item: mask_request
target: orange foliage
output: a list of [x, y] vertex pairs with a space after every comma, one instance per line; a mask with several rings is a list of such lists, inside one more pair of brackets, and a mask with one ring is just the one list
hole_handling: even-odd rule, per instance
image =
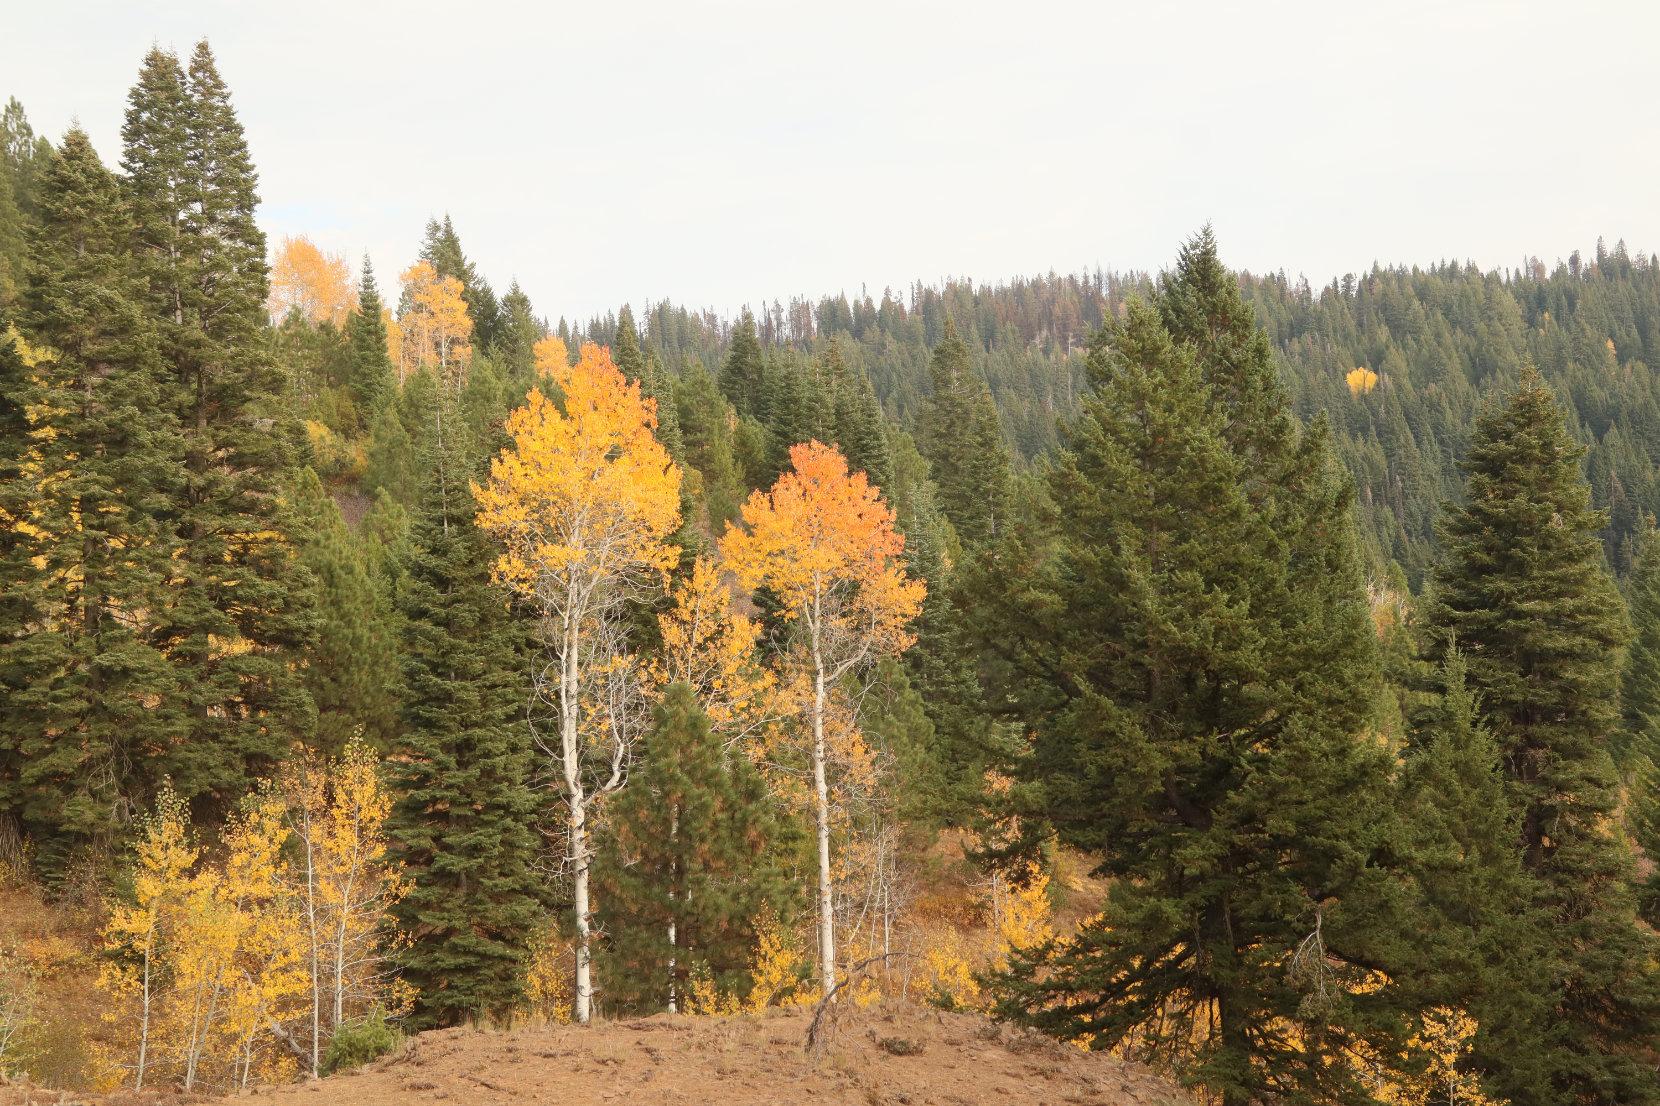
[[850, 473], [846, 459], [837, 448], [814, 441], [791, 447], [791, 466], [768, 492], [755, 491], [741, 510], [746, 529], [729, 527], [720, 550], [742, 584], [750, 589], [766, 585], [782, 599], [786, 619], [805, 620], [832, 678], [868, 655], [903, 652], [914, 640], [907, 627], [920, 611], [926, 591], [924, 582], [907, 577], [901, 558], [905, 537], [895, 526], [895, 514], [862, 472]]
[[552, 367], [551, 375], [565, 396], [563, 412], [539, 391], [528, 392], [526, 404], [511, 413], [505, 427], [514, 444], [492, 461], [489, 483], [473, 490], [480, 507], [477, 523], [507, 546], [496, 562], [496, 578], [528, 598], [542, 597], [547, 588], [590, 587], [641, 568], [665, 572], [678, 560], [678, 551], [663, 541], [679, 526], [681, 472], [655, 437], [655, 401], [642, 396], [638, 382], [626, 382], [605, 348], [585, 342], [576, 366]]
[[314, 325], [327, 322], [340, 327], [357, 302], [348, 265], [339, 255], [325, 254], [306, 236], [284, 238], [272, 264], [268, 311], [278, 321], [296, 308], [308, 322]]

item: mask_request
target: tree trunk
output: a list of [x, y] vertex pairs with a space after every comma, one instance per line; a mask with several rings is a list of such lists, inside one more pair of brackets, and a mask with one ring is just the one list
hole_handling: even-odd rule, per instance
[[578, 1024], [589, 1025], [592, 1011], [592, 984], [589, 879], [589, 851], [587, 841], [587, 802], [582, 780], [578, 739], [578, 677], [576, 655], [575, 626], [566, 626], [565, 631], [565, 648], [561, 663], [561, 747], [563, 772], [569, 800], [569, 838], [570, 858], [573, 865], [573, 903], [576, 929], [574, 1014]]
[[824, 669], [821, 663], [815, 666], [813, 725], [813, 767], [817, 823], [820, 975], [822, 994], [829, 995], [836, 986], [836, 960], [834, 940], [833, 893], [831, 873], [829, 796], [827, 783], [824, 719], [826, 697]]

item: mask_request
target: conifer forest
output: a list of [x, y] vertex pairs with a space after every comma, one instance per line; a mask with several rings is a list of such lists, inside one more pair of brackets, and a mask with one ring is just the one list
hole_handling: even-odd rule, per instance
[[842, 1011], [902, 1005], [965, 1012], [1139, 1064], [1213, 1106], [1657, 1106], [1660, 1093], [1660, 256], [1615, 238], [1553, 260], [1373, 267], [1326, 283], [1230, 267], [1228, 226], [1196, 220], [1156, 272], [1096, 269], [770, 299], [728, 313], [662, 300], [569, 315], [470, 258], [464, 221], [433, 210], [415, 256], [341, 257], [308, 235], [267, 235], [235, 78], [205, 42], [137, 53], [116, 149], [98, 149], [83, 129], [41, 134], [16, 98], [0, 114], [0, 1075], [83, 1092], [230, 1093], [344, 1072], [427, 1030]]

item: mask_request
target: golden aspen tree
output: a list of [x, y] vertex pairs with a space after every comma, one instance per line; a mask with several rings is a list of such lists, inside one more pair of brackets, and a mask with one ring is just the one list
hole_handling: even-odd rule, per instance
[[681, 472], [656, 438], [656, 405], [621, 374], [605, 349], [585, 342], [575, 366], [547, 362], [547, 370], [563, 394], [563, 410], [534, 389], [506, 421], [512, 444], [492, 461], [489, 482], [473, 491], [480, 508], [476, 522], [505, 548], [494, 567], [494, 576], [537, 610], [540, 635], [551, 661], [534, 675], [533, 697], [557, 719], [552, 739], [537, 738], [555, 760], [568, 815], [567, 864], [571, 865], [576, 933], [574, 1009], [578, 1022], [589, 1022], [592, 1002], [589, 877], [592, 860], [589, 821], [592, 805], [624, 785], [633, 743], [643, 727], [646, 699], [642, 666], [628, 650], [626, 607], [634, 597], [662, 588], [679, 552], [667, 541], [679, 525]]
[[785, 619], [799, 627], [811, 686], [807, 709], [812, 735], [811, 752], [818, 855], [819, 977], [826, 994], [837, 985], [826, 728], [832, 688], [846, 675], [884, 655], [901, 653], [914, 639], [907, 628], [918, 615], [926, 591], [923, 581], [908, 578], [902, 558], [905, 543], [892, 511], [863, 473], [850, 473], [844, 456], [834, 447], [813, 441], [791, 447], [791, 466], [767, 492], [755, 491], [742, 508], [743, 527], [730, 526], [720, 545], [723, 557], [745, 588], [766, 587], [781, 599]]
[[129, 1021], [121, 1005], [108, 1012], [116, 1027], [128, 1027], [135, 1036], [136, 1061], [132, 1067], [134, 1090], [142, 1089], [151, 1064], [152, 1037], [164, 978], [162, 936], [164, 913], [183, 896], [199, 852], [191, 839], [189, 817], [184, 803], [169, 785], [161, 792], [154, 812], [142, 820], [136, 847], [136, 866], [133, 878], [133, 904], [113, 904], [104, 932], [104, 947], [114, 957], [104, 964], [99, 985], [114, 998], [131, 998], [137, 1003], [136, 1020]]
[[298, 900], [306, 986], [309, 992], [310, 1064], [313, 1075], [320, 1074], [325, 1029], [330, 1036], [353, 1016], [366, 1012], [386, 998], [393, 937], [388, 934], [385, 913], [407, 890], [401, 867], [388, 857], [385, 824], [393, 802], [381, 779], [377, 757], [360, 736], [353, 739], [337, 759], [324, 760], [308, 753], [297, 755], [283, 783], [297, 859], [290, 880]]
[[554, 379], [556, 374], [568, 370], [570, 361], [567, 344], [557, 336], [548, 336], [537, 341], [533, 347], [533, 365], [537, 376], [546, 379]]
[[298, 310], [304, 319], [314, 326], [326, 322], [339, 328], [357, 304], [350, 270], [344, 259], [337, 255], [324, 253], [307, 236], [285, 237], [273, 258], [267, 308], [273, 319], [279, 321], [291, 311]]
[[398, 318], [398, 370], [400, 382], [419, 369], [428, 368], [434, 372], [441, 385], [456, 391], [465, 384], [466, 372], [472, 356], [471, 338], [473, 329], [460, 281], [452, 277], [441, 277], [429, 262], [419, 261], [400, 276], [410, 305]]
[[730, 594], [720, 579], [720, 570], [711, 558], [697, 557], [689, 574], [674, 584], [670, 609], [657, 615], [662, 646], [651, 662], [651, 682], [661, 688], [680, 681], [688, 685], [709, 717], [711, 727], [731, 745], [744, 740], [776, 718], [777, 677], [760, 663], [758, 655], [759, 625], [735, 611]]

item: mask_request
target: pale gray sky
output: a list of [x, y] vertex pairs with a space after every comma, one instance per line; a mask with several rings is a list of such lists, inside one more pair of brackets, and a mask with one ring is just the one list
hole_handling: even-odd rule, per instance
[[55, 138], [77, 117], [113, 163], [126, 91], [152, 41], [183, 53], [208, 36], [244, 120], [262, 180], [263, 222], [273, 237], [300, 232], [353, 260], [367, 250], [386, 279], [412, 261], [427, 216], [449, 211], [468, 251], [500, 292], [516, 276], [542, 313], [578, 317], [626, 301], [666, 298], [727, 311], [741, 303], [960, 275], [990, 281], [1057, 268], [1161, 268], [1191, 231], [1210, 219], [1232, 266], [1306, 272], [1315, 283], [1371, 264], [1462, 259], [1509, 267], [1531, 252], [1552, 261], [1603, 236], [1660, 251], [1660, 4], [1638, 0], [1455, 0], [1283, 2], [877, 2], [429, 3], [19, 0], [1, 17], [0, 96], [18, 95], [38, 128]]

